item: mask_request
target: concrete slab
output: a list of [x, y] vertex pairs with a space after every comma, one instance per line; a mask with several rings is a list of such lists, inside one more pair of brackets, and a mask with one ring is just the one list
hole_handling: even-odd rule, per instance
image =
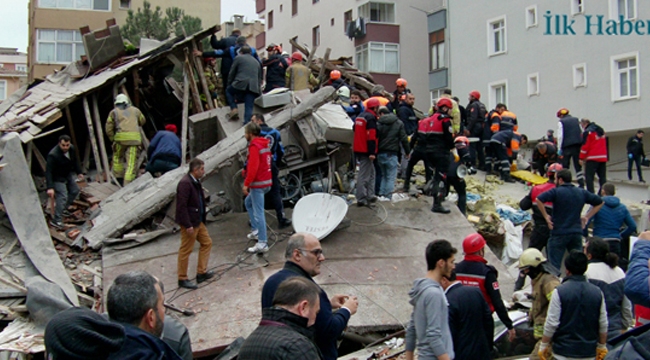
[[[374, 209], [351, 206], [348, 212], [351, 226], [335, 231], [321, 242], [326, 259], [321, 274], [314, 279], [331, 295], [338, 293], [351, 294], [359, 297], [359, 312], [350, 320], [350, 330], [361, 333], [402, 328], [409, 320], [412, 309], [408, 302], [408, 292], [414, 279], [423, 276], [426, 270], [424, 253], [426, 245], [432, 240], [444, 238], [460, 249], [463, 238], [474, 229], [456, 209], [449, 216], [430, 213], [430, 200], [412, 200], [394, 204], [381, 203]], [[130, 270], [146, 270], [162, 279], [166, 286], [166, 299], [178, 306], [191, 308], [197, 312], [196, 316], [179, 318], [190, 330], [194, 352], [227, 345], [239, 336], [246, 336], [257, 326], [261, 314], [260, 303], [261, 289], [265, 280], [283, 267], [285, 244], [290, 233], [275, 231], [276, 221], [268, 211], [267, 221], [273, 230], [270, 234], [271, 250], [264, 256], [250, 256], [243, 252], [250, 243], [246, 238], [248, 217], [245, 213], [223, 215], [219, 221], [207, 225], [213, 240], [213, 248], [209, 265], [219, 273], [218, 279], [194, 291], [176, 290], [176, 253], [179, 243], [179, 235], [168, 235], [142, 247], [119, 252], [103, 251], [105, 292], [116, 276]], [[512, 289], [514, 281], [490, 251], [487, 258], [499, 269], [503, 289]], [[190, 277], [195, 272], [197, 245], [190, 259]], [[463, 257], [459, 249], [458, 260]]]

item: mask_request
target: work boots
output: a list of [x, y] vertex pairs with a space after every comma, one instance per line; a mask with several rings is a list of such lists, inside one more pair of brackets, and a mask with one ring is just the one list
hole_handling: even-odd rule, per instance
[[511, 177], [510, 173], [506, 172], [502, 172], [501, 176], [503, 181], [507, 183], [515, 183], [516, 181]]
[[432, 208], [431, 211], [435, 213], [449, 214], [451, 212], [449, 209], [442, 206], [442, 202], [444, 198], [442, 195], [437, 195], [439, 196], [434, 197], [434, 203]]

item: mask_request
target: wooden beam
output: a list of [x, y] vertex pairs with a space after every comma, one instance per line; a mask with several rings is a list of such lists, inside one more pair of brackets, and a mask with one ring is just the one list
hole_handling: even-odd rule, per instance
[[33, 153], [35, 156], [43, 172], [46, 172], [47, 163], [44, 156], [42, 154], [39, 149], [35, 146], [33, 146]]
[[[103, 128], [101, 122], [99, 109], [98, 104], [97, 94], [93, 94], [92, 100], [93, 114], [95, 128], [97, 135], [99, 144], [99, 148], [102, 164], [106, 174], [105, 179], [109, 182], [113, 174], [110, 170], [106, 147], [104, 139], [104, 133]], [[116, 178], [115, 180], [116, 184], [117, 182]]]
[[[198, 57], [191, 54], [198, 72], [198, 77], [200, 81], [202, 87], [203, 93], [206, 98], [206, 102], [209, 110], [214, 109], [214, 103], [212, 102], [212, 98], [205, 75], [205, 71], [203, 65], [201, 57]], [[198, 49], [195, 38], [191, 42], [193, 51]]]
[[139, 92], [140, 78], [137, 69], [133, 69], [132, 74], [133, 80], [134, 86], [133, 84], [134, 89], [133, 104], [138, 107], [140, 107], [140, 99]]
[[200, 113], [204, 111], [201, 101], [200, 96], [196, 82], [194, 76], [194, 72], [192, 67], [189, 61], [188, 55], [189, 54], [185, 53], [185, 66], [188, 76], [193, 103], [194, 113]]
[[68, 123], [69, 130], [73, 146], [74, 146], [75, 153], [76, 159], [79, 164], [81, 164], [80, 151], [76, 137], [75, 131], [70, 109], [69, 105], [65, 107], [65, 111]]
[[327, 48], [325, 54], [323, 58], [323, 66], [321, 66], [321, 67], [318, 78], [319, 82], [319, 85], [323, 83], [324, 81], [324, 73], [326, 68], [325, 64], [327, 64], [331, 52], [331, 48]]
[[89, 169], [89, 165], [90, 157], [91, 146], [90, 139], [87, 139], [86, 145], [84, 149], [84, 155], [82, 165], [82, 172], [87, 173]]
[[32, 139], [32, 141], [49, 135], [56, 132], [63, 130], [65, 127], [66, 126], [62, 126], [57, 128], [35, 136]]
[[318, 48], [318, 46], [314, 46], [314, 48], [310, 53], [308, 56], [306, 66], [308, 68], [310, 67], [313, 61], [316, 51]]
[[181, 165], [186, 165], [187, 147], [188, 126], [189, 106], [189, 82], [188, 78], [187, 67], [184, 68], [183, 75], [183, 102], [182, 113], [181, 136], [181, 148], [182, 152], [181, 161]]
[[[33, 142], [30, 141], [27, 145], [25, 155], [28, 167], [31, 173], [32, 166], [33, 152], [33, 146], [34, 148]], [[6, 257], [2, 257], [3, 260]]]
[[97, 139], [95, 137], [95, 132], [93, 122], [91, 115], [89, 106], [87, 96], [84, 96], [83, 101], [83, 105], [85, 117], [89, 132], [89, 137], [93, 153], [93, 156], [95, 160], [97, 170], [99, 174], [103, 173], [101, 161], [101, 157], [100, 157], [97, 143]]

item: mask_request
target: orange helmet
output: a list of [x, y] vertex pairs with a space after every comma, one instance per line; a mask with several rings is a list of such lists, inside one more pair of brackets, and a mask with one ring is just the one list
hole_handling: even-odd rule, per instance
[[561, 164], [557, 163], [554, 163], [549, 165], [547, 171], [547, 175], [555, 174], [563, 169], [563, 167]]
[[454, 106], [453, 105], [450, 99], [446, 98], [440, 98], [437, 103], [436, 106], [439, 108], [443, 107], [441, 106], [445, 106], [449, 109], [450, 109]]
[[469, 139], [467, 137], [463, 136], [457, 136], [454, 140], [455, 143], [463, 142], [467, 147], [469, 144]]
[[485, 239], [478, 233], [474, 233], [469, 235], [464, 239], [462, 244], [464, 253], [467, 254], [472, 254], [477, 252], [481, 250], [486, 244]]
[[480, 100], [481, 95], [479, 91], [475, 90], [472, 91], [468, 94], [473, 97], [477, 100]]
[[298, 53], [297, 51], [292, 53], [291, 58], [293, 60], [301, 61], [303, 60], [303, 56], [299, 51]]
[[338, 70], [332, 70], [330, 73], [330, 79], [333, 80], [337, 80], [341, 78], [341, 72]]
[[398, 78], [396, 81], [396, 86], [401, 86], [406, 87], [407, 85], [407, 81], [403, 78]]
[[380, 107], [381, 105], [378, 99], [374, 97], [372, 97], [368, 99], [366, 103], [366, 107], [370, 109]]
[[565, 108], [561, 108], [560, 111], [559, 109], [556, 115], [557, 117], [561, 117], [565, 115], [569, 114], [569, 110]]

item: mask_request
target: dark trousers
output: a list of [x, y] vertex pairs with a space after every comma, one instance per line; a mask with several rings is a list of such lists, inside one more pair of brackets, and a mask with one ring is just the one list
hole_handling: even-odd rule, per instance
[[278, 223], [285, 219], [281, 190], [279, 178], [279, 171], [274, 161], [271, 165], [272, 177], [272, 185], [269, 192], [265, 196], [265, 204], [271, 204], [275, 210]]
[[633, 164], [636, 164], [637, 173], [638, 179], [639, 181], [643, 181], [643, 175], [642, 171], [641, 164], [643, 157], [640, 155], [636, 155], [632, 157], [634, 158], [628, 158], [628, 166], [627, 171], [628, 179], [632, 181], [632, 168]]
[[470, 143], [470, 160], [472, 165], [476, 167], [476, 161], [478, 157], [478, 167], [481, 169], [485, 168], [486, 162], [486, 157], [484, 151], [484, 147], [482, 141], [478, 141], [476, 142]]
[[550, 263], [557, 269], [561, 269], [562, 261], [565, 251], [578, 250], [582, 250], [582, 234], [578, 233], [577, 234], [553, 235], [549, 238], [547, 246], [547, 257]]
[[228, 86], [226, 90], [226, 96], [228, 104], [232, 110], [237, 108], [237, 102], [243, 101], [245, 105], [244, 124], [246, 124], [250, 121], [253, 111], [254, 101], [257, 96], [258, 95], [250, 91], [244, 91], [238, 90], [231, 86]]
[[572, 160], [573, 164], [576, 174], [576, 179], [580, 187], [584, 188], [584, 179], [582, 169], [579, 163], [579, 157], [580, 153], [581, 145], [578, 144], [569, 146], [562, 149], [563, 154], [562, 161], [562, 165], [564, 169], [568, 169]]
[[430, 157], [431, 166], [435, 168], [435, 171], [433, 179], [434, 183], [433, 191], [434, 201], [434, 206], [437, 204], [441, 204], [443, 199], [444, 199], [447, 180], [447, 174], [450, 164], [450, 158], [447, 153], [438, 151], [433, 153]]
[[414, 166], [420, 161], [424, 161], [425, 173], [427, 183], [432, 177], [431, 162], [428, 154], [424, 152], [418, 150], [414, 150], [411, 155], [409, 159], [404, 178], [404, 190], [408, 191], [410, 187], [410, 182]]
[[547, 164], [550, 165], [550, 164], [546, 158], [540, 158], [533, 163], [533, 169], [538, 172], [540, 176], [542, 176], [546, 175], [546, 168]]
[[502, 178], [510, 175], [510, 158], [507, 153], [507, 149], [506, 146], [500, 143], [492, 142], [491, 145], [495, 161], [495, 170], [499, 169], [502, 175]]
[[495, 162], [494, 155], [492, 149], [490, 145], [490, 141], [488, 139], [487, 141], [483, 140], [483, 148], [485, 156], [485, 167], [481, 170], [485, 170], [486, 172], [490, 172], [492, 171], [494, 160]]
[[157, 157], [150, 160], [146, 167], [146, 171], [151, 173], [153, 175], [157, 173], [163, 174], [174, 169], [178, 168], [180, 165], [180, 159], [175, 157]]
[[607, 182], [606, 175], [606, 162], [586, 161], [584, 166], [585, 170], [584, 171], [585, 175], [586, 187], [589, 192], [595, 193], [594, 188], [594, 179], [595, 175], [598, 175], [599, 183], [600, 187], [597, 195], [600, 195], [600, 191], [603, 185]]
[[462, 214], [466, 216], [466, 205], [467, 201], [466, 192], [466, 183], [463, 179], [456, 176], [451, 176], [447, 178], [446, 188], [448, 193], [451, 186], [454, 188], [458, 195], [458, 200], [457, 205]]

